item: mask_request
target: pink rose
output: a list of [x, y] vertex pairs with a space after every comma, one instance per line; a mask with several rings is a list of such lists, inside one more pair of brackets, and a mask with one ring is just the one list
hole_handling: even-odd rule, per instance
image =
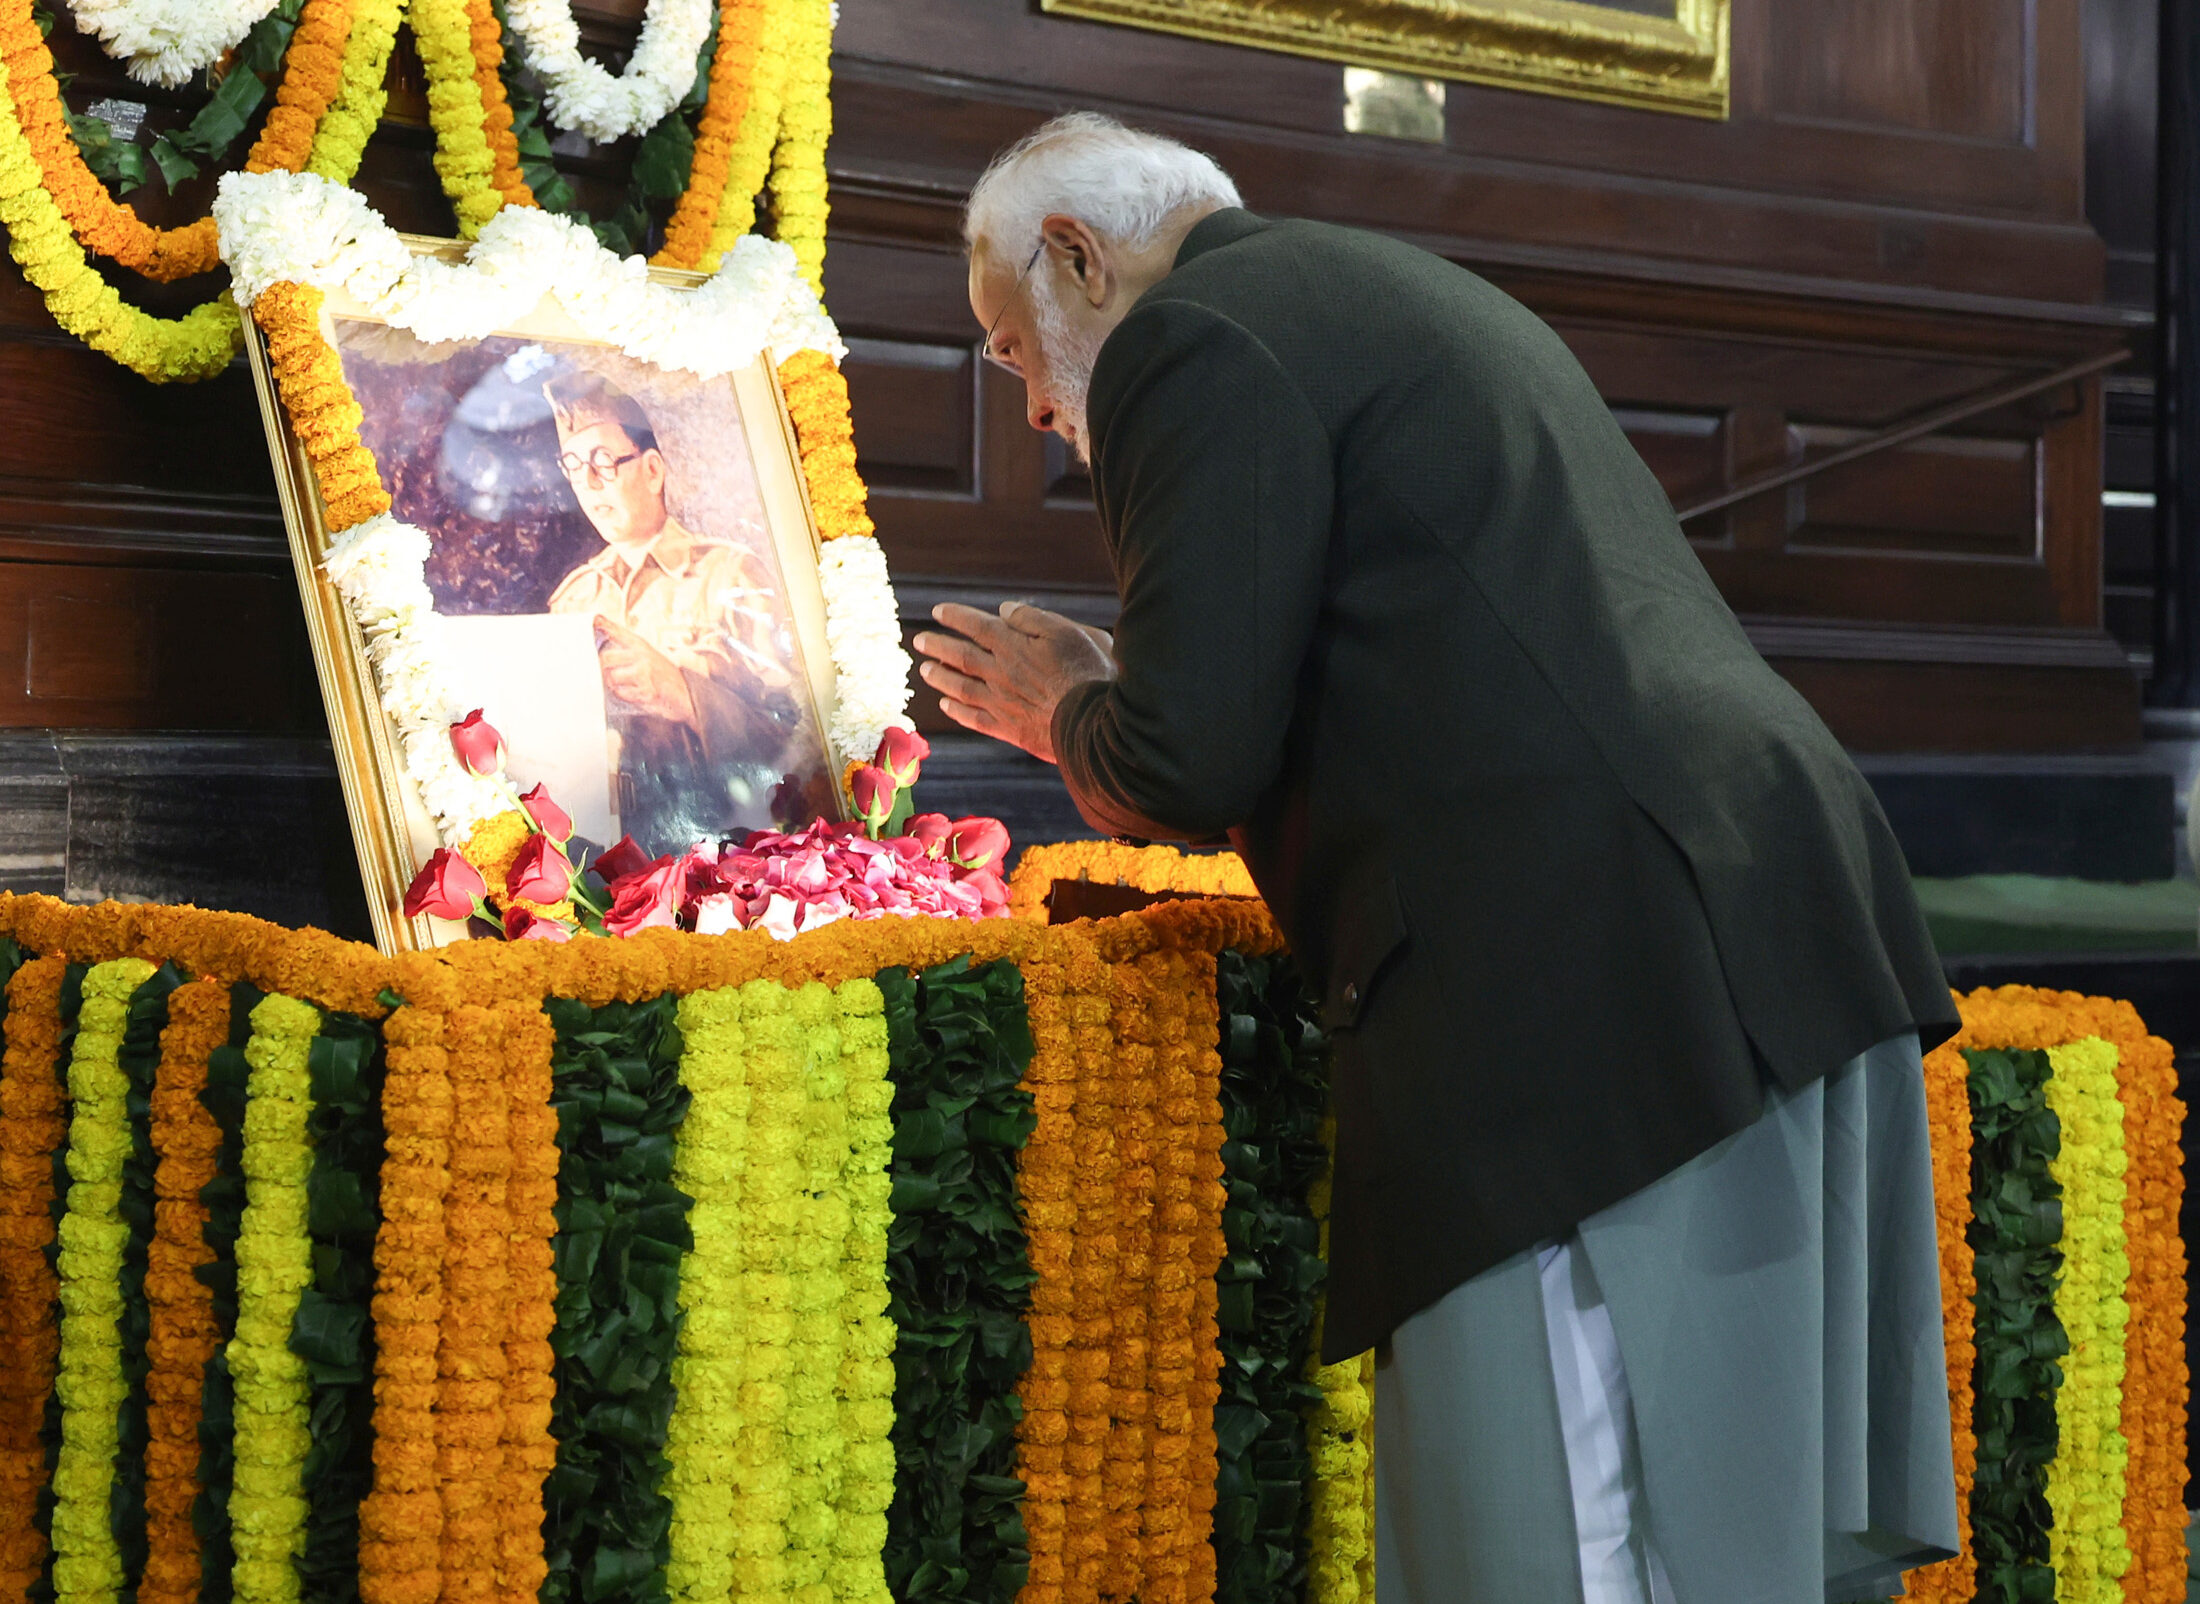
[[729, 893], [715, 893], [701, 898], [695, 905], [694, 926], [696, 933], [707, 935], [727, 933], [740, 927], [741, 911], [734, 897]]
[[905, 828], [905, 835], [917, 842], [926, 854], [937, 856], [944, 849], [943, 844], [953, 832], [955, 826], [944, 814], [927, 813], [911, 817]]
[[978, 869], [961, 876], [961, 883], [980, 894], [984, 916], [990, 916], [1008, 907], [1008, 898], [1005, 886], [997, 873], [990, 869]]
[[791, 940], [798, 932], [797, 921], [801, 906], [798, 900], [783, 892], [775, 891], [767, 900], [760, 914], [754, 919], [752, 927], [762, 927], [778, 940]]
[[654, 863], [629, 836], [623, 836], [617, 844], [603, 852], [594, 862], [593, 867], [608, 886], [651, 868]]
[[906, 788], [916, 783], [922, 761], [930, 756], [929, 743], [914, 730], [893, 727], [884, 732], [873, 760], [874, 765], [885, 772], [898, 788]]
[[515, 900], [545, 904], [556, 903], [566, 896], [572, 880], [572, 870], [561, 849], [546, 833], [529, 837], [512, 864], [506, 883], [506, 896]]
[[625, 937], [645, 928], [675, 926], [682, 890], [682, 861], [667, 856], [640, 872], [622, 877], [614, 887], [614, 903], [604, 919], [605, 933]]
[[851, 781], [851, 792], [857, 813], [867, 827], [874, 831], [883, 825], [893, 812], [898, 794], [898, 787], [893, 777], [883, 768], [867, 765], [856, 770]]
[[468, 918], [475, 910], [476, 900], [486, 895], [486, 881], [476, 868], [459, 854], [445, 847], [434, 852], [412, 882], [403, 899], [403, 911], [408, 918], [426, 915], [453, 920]]
[[560, 921], [540, 916], [525, 908], [515, 907], [507, 910], [504, 920], [504, 933], [507, 941], [540, 940], [565, 943], [571, 939], [571, 930]]
[[460, 722], [450, 727], [450, 737], [454, 752], [468, 771], [478, 777], [492, 776], [502, 768], [504, 760], [504, 744], [500, 733], [485, 721], [482, 710], [476, 708]]
[[971, 817], [955, 821], [948, 839], [947, 854], [957, 864], [965, 868], [980, 868], [995, 865], [1005, 856], [1010, 846], [1009, 834], [999, 820], [988, 817]]
[[522, 806], [544, 835], [561, 844], [569, 840], [573, 832], [573, 822], [569, 815], [550, 798], [544, 785], [539, 783], [534, 788], [521, 796], [520, 801]]

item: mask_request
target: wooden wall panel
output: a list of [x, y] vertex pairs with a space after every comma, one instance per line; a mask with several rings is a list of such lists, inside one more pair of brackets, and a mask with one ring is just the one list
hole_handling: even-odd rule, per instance
[[1900, 129], [2008, 145], [2027, 142], [2033, 73], [2032, 0], [1850, 0], [1844, 4], [1781, 7], [1774, 15], [1772, 76], [1783, 119], [1878, 129]]

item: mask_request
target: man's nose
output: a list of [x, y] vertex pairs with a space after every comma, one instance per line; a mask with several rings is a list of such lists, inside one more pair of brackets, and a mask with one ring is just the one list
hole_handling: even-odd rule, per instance
[[1044, 432], [1052, 429], [1055, 415], [1055, 410], [1051, 403], [1034, 394], [1027, 399], [1027, 417], [1030, 424], [1035, 430]]

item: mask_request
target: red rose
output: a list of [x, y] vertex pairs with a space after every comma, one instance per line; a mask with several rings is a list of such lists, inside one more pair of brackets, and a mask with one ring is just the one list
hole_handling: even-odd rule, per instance
[[619, 842], [602, 853], [592, 865], [608, 886], [651, 868], [654, 861], [628, 836], [622, 836]]
[[528, 837], [507, 874], [506, 893], [510, 899], [541, 904], [556, 903], [566, 896], [572, 879], [571, 867], [558, 846], [549, 836], [539, 834]]
[[906, 788], [914, 784], [919, 775], [921, 762], [930, 756], [929, 743], [914, 730], [893, 727], [884, 732], [873, 761], [875, 766], [885, 771], [898, 787]]
[[504, 764], [504, 744], [500, 733], [483, 719], [482, 710], [476, 709], [450, 728], [450, 738], [456, 755], [469, 772], [479, 777], [494, 775]]
[[905, 828], [905, 835], [917, 841], [927, 855], [936, 856], [953, 831], [954, 825], [944, 814], [928, 813], [911, 817]]
[[507, 941], [538, 940], [565, 942], [571, 940], [571, 931], [560, 921], [540, 916], [525, 908], [514, 907], [506, 911], [504, 922], [504, 933]]
[[486, 881], [475, 867], [456, 852], [444, 847], [436, 850], [411, 883], [403, 900], [403, 911], [408, 918], [425, 915], [454, 920], [468, 918], [474, 911], [476, 900], [487, 893]]
[[948, 839], [947, 853], [954, 862], [964, 868], [979, 868], [997, 864], [1010, 849], [1010, 837], [999, 820], [988, 817], [971, 817], [955, 821]]
[[882, 825], [893, 813], [899, 789], [895, 779], [885, 770], [873, 764], [856, 769], [850, 788], [858, 814], [873, 831]]
[[665, 857], [642, 873], [623, 877], [614, 889], [613, 905], [603, 920], [606, 934], [625, 937], [648, 927], [674, 927], [684, 887], [684, 865], [679, 858]]
[[520, 801], [524, 810], [546, 836], [562, 845], [573, 834], [573, 822], [569, 815], [550, 798], [544, 785], [539, 783], [533, 789], [521, 796]]

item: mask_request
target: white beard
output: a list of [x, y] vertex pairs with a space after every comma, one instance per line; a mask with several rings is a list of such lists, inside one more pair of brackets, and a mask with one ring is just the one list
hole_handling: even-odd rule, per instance
[[1036, 340], [1044, 367], [1043, 397], [1056, 414], [1056, 431], [1067, 436], [1081, 463], [1090, 466], [1087, 420], [1089, 391], [1097, 357], [1106, 337], [1106, 330], [1092, 330], [1072, 322], [1065, 308], [1056, 298], [1051, 281], [1042, 276], [1034, 282], [1030, 294], [1034, 316]]

